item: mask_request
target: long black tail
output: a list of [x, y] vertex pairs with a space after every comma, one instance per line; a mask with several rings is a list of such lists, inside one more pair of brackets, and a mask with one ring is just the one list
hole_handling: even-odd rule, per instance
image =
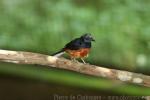
[[61, 50], [51, 55], [52, 56], [59, 57], [65, 53], [64, 49]]

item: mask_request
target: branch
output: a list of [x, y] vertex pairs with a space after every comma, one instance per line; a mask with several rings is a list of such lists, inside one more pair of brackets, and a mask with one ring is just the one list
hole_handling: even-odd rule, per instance
[[98, 66], [86, 64], [72, 62], [72, 61], [62, 58], [58, 58], [51, 56], [36, 53], [26, 52], [18, 51], [0, 50], [0, 61], [13, 63], [20, 64], [35, 64], [42, 65], [59, 68], [63, 69], [70, 70], [94, 76], [102, 77], [110, 79], [123, 81], [125, 82], [132, 83], [148, 87], [150, 87], [150, 76], [148, 76], [141, 74], [125, 71], [118, 70], [114, 69], [105, 68]]

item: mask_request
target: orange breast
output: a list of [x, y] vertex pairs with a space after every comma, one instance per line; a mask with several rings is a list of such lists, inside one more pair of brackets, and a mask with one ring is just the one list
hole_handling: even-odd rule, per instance
[[90, 50], [89, 48], [81, 48], [83, 49], [76, 50], [72, 50], [66, 49], [65, 51], [73, 58], [83, 58], [87, 56]]

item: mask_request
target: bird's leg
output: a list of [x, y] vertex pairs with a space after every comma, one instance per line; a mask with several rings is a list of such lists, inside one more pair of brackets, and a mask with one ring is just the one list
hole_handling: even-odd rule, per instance
[[71, 60], [74, 62], [78, 63], [79, 62], [75, 59], [77, 58], [71, 57]]
[[80, 58], [85, 65], [86, 63], [83, 58]]

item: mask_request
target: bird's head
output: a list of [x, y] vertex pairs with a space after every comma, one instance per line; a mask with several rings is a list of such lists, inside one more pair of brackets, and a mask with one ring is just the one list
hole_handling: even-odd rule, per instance
[[91, 42], [96, 40], [90, 35], [92, 34], [88, 33], [87, 33], [83, 35], [82, 34], [81, 39], [85, 42]]

